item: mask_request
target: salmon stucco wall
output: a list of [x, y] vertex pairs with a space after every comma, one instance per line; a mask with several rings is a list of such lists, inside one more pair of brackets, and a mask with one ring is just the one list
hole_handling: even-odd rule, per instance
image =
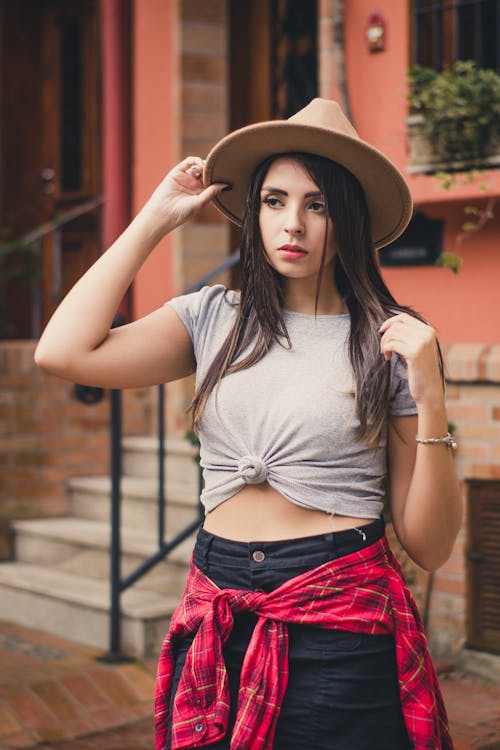
[[[430, 217], [444, 220], [443, 251], [457, 253], [464, 262], [457, 276], [447, 269], [432, 266], [391, 268], [383, 269], [384, 278], [397, 300], [413, 307], [433, 323], [443, 343], [462, 342], [499, 342], [500, 299], [497, 280], [500, 276], [500, 255], [498, 244], [500, 221], [498, 216], [489, 219], [477, 233], [465, 237], [460, 227], [472, 218], [464, 213], [465, 206], [496, 210], [495, 201], [500, 193], [500, 170], [493, 169], [471, 180], [459, 178], [450, 191], [445, 191], [434, 175], [413, 175], [408, 173], [406, 73], [411, 61], [411, 19], [409, 13], [410, 4], [399, 0], [385, 0], [381, 7], [375, 9], [371, 0], [351, 0], [346, 4], [345, 27], [346, 65], [349, 96], [354, 125], [361, 136], [389, 157], [399, 168], [407, 179], [416, 207]], [[371, 14], [376, 10], [382, 12], [386, 25], [386, 46], [383, 52], [369, 53], [366, 42], [366, 30]], [[332, 96], [335, 87], [331, 81]]]
[[372, 53], [367, 49], [366, 30], [370, 17], [375, 10], [372, 0], [355, 0], [346, 4], [345, 19], [346, 49], [346, 62], [349, 96], [354, 125], [361, 136], [383, 152], [403, 170], [407, 162], [405, 129], [406, 105], [405, 96], [407, 67], [409, 58], [408, 3], [397, 0], [384, 0], [382, 13], [386, 23], [386, 51]]
[[415, 307], [436, 329], [442, 343], [482, 342], [488, 344], [494, 344], [500, 341], [499, 323], [500, 319], [500, 296], [498, 292], [498, 280], [500, 276], [500, 256], [498, 244], [500, 233], [500, 214], [490, 220], [476, 233], [469, 236], [461, 231], [462, 224], [469, 218], [464, 213], [464, 205], [435, 204], [431, 206], [422, 206], [422, 210], [431, 218], [444, 220], [444, 250], [455, 252], [462, 258], [462, 267], [456, 275], [448, 269], [436, 267], [383, 268], [383, 275], [385, 280], [398, 302]]
[[[177, 85], [177, 3], [172, 0], [135, 0], [133, 8], [134, 27], [133, 52], [133, 213], [136, 214], [154, 189], [176, 161]], [[172, 238], [169, 236], [163, 239], [142, 268], [135, 280], [133, 290], [133, 312], [135, 318], [143, 316], [159, 306], [172, 295]]]

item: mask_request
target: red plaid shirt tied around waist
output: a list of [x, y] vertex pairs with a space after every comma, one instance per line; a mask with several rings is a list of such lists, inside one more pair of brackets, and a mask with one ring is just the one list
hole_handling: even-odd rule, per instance
[[453, 750], [446, 714], [436, 674], [428, 650], [421, 620], [413, 598], [402, 578], [400, 568], [384, 538], [362, 550], [328, 562], [289, 580], [270, 593], [236, 589], [220, 589], [192, 563], [183, 598], [173, 617], [160, 654], [156, 688], [156, 750], [165, 749], [174, 662], [174, 645], [177, 639], [196, 633], [188, 652], [173, 706], [172, 727], [172, 750], [200, 747], [219, 740], [226, 734], [229, 710], [229, 687], [222, 649], [230, 634], [233, 624], [233, 613], [252, 610], [258, 617], [242, 666], [236, 719], [231, 738], [230, 750], [272, 750], [275, 729], [288, 678], [288, 622], [373, 634], [393, 633], [395, 639], [397, 664], [403, 715], [410, 740], [416, 750]]

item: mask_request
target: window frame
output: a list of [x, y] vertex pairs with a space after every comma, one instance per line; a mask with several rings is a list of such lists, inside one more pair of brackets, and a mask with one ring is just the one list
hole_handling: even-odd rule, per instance
[[[440, 72], [445, 67], [449, 67], [458, 60], [472, 59], [476, 61], [478, 67], [488, 67], [500, 72], [500, 0], [411, 0], [410, 7], [412, 35], [412, 43], [411, 58], [413, 63], [433, 68]], [[484, 52], [485, 48], [483, 30], [483, 17], [487, 9], [488, 2], [491, 8], [496, 2], [496, 23], [494, 27], [496, 31], [494, 42], [491, 42], [495, 61], [494, 65], [485, 62]], [[474, 50], [474, 55], [464, 54], [465, 41], [462, 35], [464, 11], [472, 10], [474, 16], [473, 39], [468, 41]], [[427, 59], [422, 59], [422, 45], [421, 38], [423, 34], [421, 27], [423, 17], [429, 17], [433, 29], [428, 33], [432, 36], [428, 49]], [[443, 14], [453, 12], [453, 17], [448, 19], [453, 37], [450, 43], [446, 44]], [[443, 56], [444, 47], [452, 48], [453, 54], [449, 51]], [[428, 54], [432, 59], [432, 64], [427, 60]]]

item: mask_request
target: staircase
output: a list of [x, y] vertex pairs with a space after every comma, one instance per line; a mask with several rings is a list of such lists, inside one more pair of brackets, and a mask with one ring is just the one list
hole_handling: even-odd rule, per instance
[[[109, 603], [110, 478], [106, 477], [82, 477], [69, 480], [67, 488], [71, 509], [69, 517], [15, 521], [13, 525], [15, 537], [15, 562], [0, 563], [0, 597], [2, 618], [18, 624], [47, 631], [105, 651], [109, 642]], [[157, 655], [171, 615], [179, 601], [185, 581], [190, 554], [194, 543], [194, 534], [121, 596], [123, 652], [135, 657]], [[125, 576], [157, 550], [157, 481], [157, 442], [155, 438], [124, 438], [121, 517], [122, 545], [121, 576]], [[192, 447], [182, 440], [167, 440], [165, 463], [166, 483], [166, 536], [167, 540], [196, 518], [198, 498], [198, 471]]]

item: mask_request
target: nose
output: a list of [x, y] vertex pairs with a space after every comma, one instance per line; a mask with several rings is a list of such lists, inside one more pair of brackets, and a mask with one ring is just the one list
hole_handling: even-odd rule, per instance
[[286, 213], [284, 230], [289, 234], [293, 236], [299, 236], [303, 234], [305, 229], [302, 214], [299, 208], [297, 207], [290, 206]]

